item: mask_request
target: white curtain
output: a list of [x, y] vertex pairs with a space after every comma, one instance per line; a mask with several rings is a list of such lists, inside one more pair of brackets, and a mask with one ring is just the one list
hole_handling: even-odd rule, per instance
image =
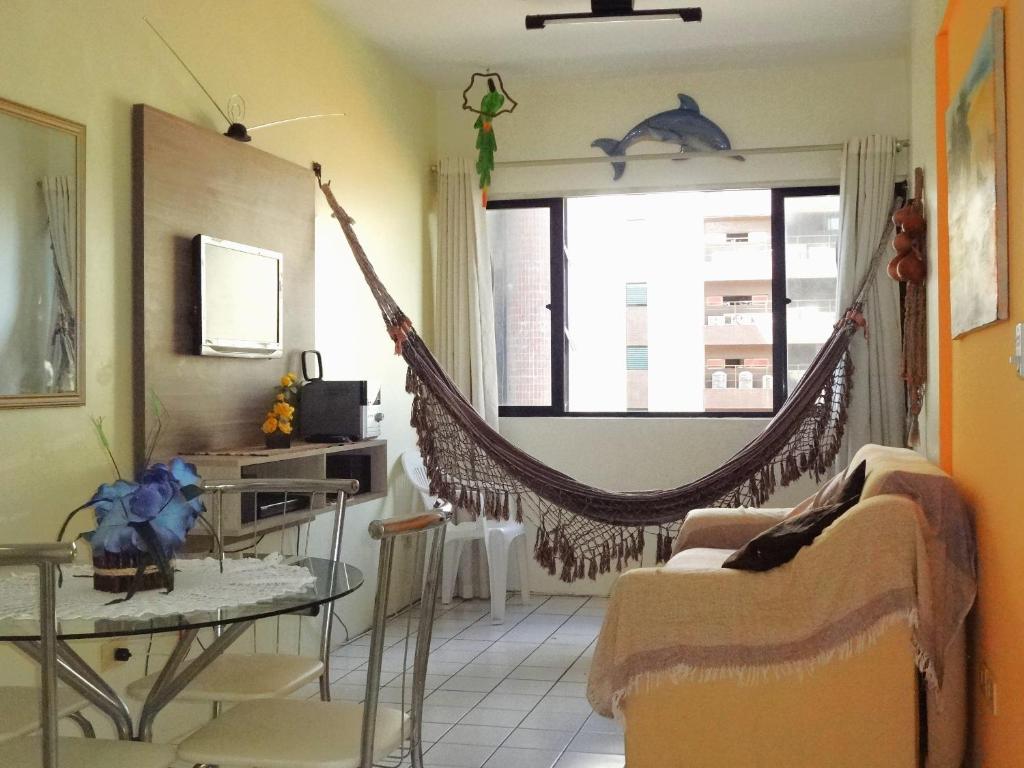
[[47, 213], [54, 269], [54, 291], [55, 295], [49, 360], [52, 366], [51, 391], [62, 392], [76, 389], [76, 355], [77, 319], [76, 315], [77, 299], [77, 199], [75, 178], [66, 176], [43, 177], [42, 184]]
[[852, 394], [846, 427], [844, 452], [836, 466], [846, 466], [858, 448], [868, 442], [902, 447], [904, 439], [904, 390], [900, 372], [901, 328], [898, 284], [886, 275], [887, 255], [873, 263], [891, 213], [894, 198], [896, 139], [885, 136], [870, 136], [847, 141], [843, 152], [840, 188], [841, 221], [838, 260], [837, 307], [841, 313], [851, 304], [872, 267], [878, 270], [864, 299], [864, 314], [867, 324], [867, 338], [859, 331], [850, 346], [854, 369]]
[[[485, 213], [480, 204], [476, 176], [470, 161], [461, 158], [442, 160], [438, 165], [438, 241], [434, 299], [435, 313], [435, 342], [432, 347], [440, 363], [477, 410], [493, 428], [498, 426], [498, 395], [492, 275], [485, 228]], [[464, 555], [456, 589], [464, 597], [485, 597], [489, 595], [486, 564], [481, 554], [482, 543], [476, 541], [469, 556]]]

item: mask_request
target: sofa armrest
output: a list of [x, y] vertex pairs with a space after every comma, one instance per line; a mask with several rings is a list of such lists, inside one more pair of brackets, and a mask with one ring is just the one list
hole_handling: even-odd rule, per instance
[[[621, 575], [614, 585], [588, 678], [588, 698], [595, 710], [608, 717], [631, 688], [650, 680], [649, 674], [684, 675], [696, 673], [701, 680], [736, 674], [742, 678], [744, 670], [786, 669], [796, 660], [811, 664], [889, 617], [911, 616], [918, 587], [920, 535], [917, 503], [903, 496], [885, 494], [860, 502], [826, 529], [811, 545], [803, 548], [791, 562], [769, 571], [755, 573], [674, 561], [662, 567], [633, 569]], [[765, 522], [782, 514], [784, 510], [762, 510], [754, 517]], [[710, 510], [718, 515], [740, 510]]]
[[685, 549], [698, 547], [707, 548], [738, 549], [753, 538], [784, 519], [791, 508], [739, 508], [704, 508], [690, 511], [683, 522], [673, 548], [673, 555]]

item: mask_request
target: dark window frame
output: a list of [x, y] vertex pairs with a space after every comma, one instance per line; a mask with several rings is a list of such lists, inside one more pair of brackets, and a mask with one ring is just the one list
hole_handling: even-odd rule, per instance
[[804, 197], [840, 194], [838, 185], [771, 187], [772, 295], [773, 408], [769, 411], [730, 410], [726, 411], [573, 411], [566, 409], [568, 386], [567, 282], [566, 215], [565, 198], [550, 198], [491, 200], [486, 207], [490, 210], [540, 208], [548, 208], [550, 212], [550, 250], [551, 304], [547, 305], [551, 318], [551, 406], [499, 405], [499, 417], [638, 418], [771, 418], [778, 412], [788, 395], [786, 314], [789, 301], [786, 294], [785, 200], [791, 197]]
[[565, 364], [568, 354], [568, 337], [566, 332], [567, 302], [566, 280], [567, 266], [567, 254], [565, 246], [565, 198], [537, 198], [509, 200], [488, 201], [487, 210], [531, 209], [546, 208], [549, 212], [549, 232], [551, 303], [546, 306], [550, 315], [551, 397], [549, 406], [521, 406], [499, 405], [499, 416], [566, 416], [567, 370]]
[[787, 312], [790, 301], [787, 294], [785, 219], [785, 203], [788, 198], [809, 197], [840, 194], [838, 185], [772, 188], [771, 221], [771, 234], [773, 258], [772, 281], [773, 325], [773, 416], [788, 397], [788, 345]]

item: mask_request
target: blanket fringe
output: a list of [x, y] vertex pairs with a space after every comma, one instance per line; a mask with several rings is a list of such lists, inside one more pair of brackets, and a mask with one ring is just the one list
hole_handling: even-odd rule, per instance
[[[741, 685], [755, 685], [793, 675], [800, 679], [834, 660], [844, 660], [861, 653], [875, 644], [888, 629], [897, 624], [904, 623], [912, 629], [912, 638], [920, 625], [916, 608], [890, 612], [853, 636], [808, 658], [795, 661], [784, 661], [753, 665], [740, 665], [720, 667], [711, 667], [682, 664], [662, 669], [643, 672], [632, 676], [626, 685], [614, 691], [611, 697], [612, 707], [611, 715], [617, 720], [623, 721], [623, 703], [632, 695], [649, 692], [654, 686], [686, 682], [708, 682], [731, 679]], [[930, 686], [937, 687], [933, 662], [915, 641], [915, 665], [925, 676]], [[600, 704], [587, 694], [591, 704], [601, 715], [610, 716], [598, 708]]]

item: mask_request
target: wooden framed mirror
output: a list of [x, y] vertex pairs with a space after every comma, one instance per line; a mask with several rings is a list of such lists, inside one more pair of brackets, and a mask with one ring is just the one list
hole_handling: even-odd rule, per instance
[[0, 215], [0, 408], [81, 405], [85, 403], [84, 334], [85, 212], [85, 126], [0, 98]]

